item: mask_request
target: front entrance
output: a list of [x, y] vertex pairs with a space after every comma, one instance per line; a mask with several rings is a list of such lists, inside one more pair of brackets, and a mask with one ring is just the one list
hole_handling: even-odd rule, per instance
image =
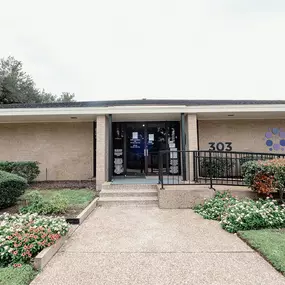
[[[124, 123], [113, 123], [113, 150], [114, 162], [113, 175], [119, 176], [136, 177], [143, 177], [147, 175], [158, 175], [159, 161], [158, 153], [162, 150], [171, 150], [176, 151], [180, 149], [180, 137], [179, 122], [128, 122]], [[164, 162], [166, 170], [170, 166], [165, 162]], [[177, 172], [179, 171], [179, 167], [177, 165]]]

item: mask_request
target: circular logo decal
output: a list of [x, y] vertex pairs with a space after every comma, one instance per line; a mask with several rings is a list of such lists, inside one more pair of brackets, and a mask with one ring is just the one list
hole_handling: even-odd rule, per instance
[[265, 141], [267, 148], [268, 146], [269, 151], [284, 151], [285, 145], [285, 132], [283, 129], [275, 128], [271, 128], [273, 129], [269, 129], [265, 134]]

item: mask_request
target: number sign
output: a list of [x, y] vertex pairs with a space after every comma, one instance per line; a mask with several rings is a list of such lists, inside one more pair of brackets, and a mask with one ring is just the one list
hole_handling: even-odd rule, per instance
[[213, 142], [209, 142], [210, 148], [209, 146], [209, 150], [214, 151], [232, 151], [232, 142], [217, 142], [219, 143]]

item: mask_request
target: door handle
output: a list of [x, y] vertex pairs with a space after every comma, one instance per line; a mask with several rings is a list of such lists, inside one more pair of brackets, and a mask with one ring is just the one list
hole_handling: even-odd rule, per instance
[[145, 157], [148, 156], [148, 149], [144, 149], [144, 155]]

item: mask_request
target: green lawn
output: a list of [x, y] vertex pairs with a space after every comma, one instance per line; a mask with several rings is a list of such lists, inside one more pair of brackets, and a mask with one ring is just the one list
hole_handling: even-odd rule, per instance
[[285, 229], [266, 229], [262, 230], [257, 230], [245, 231], [239, 232], [239, 235], [249, 243], [252, 247], [258, 251], [270, 261], [273, 266], [278, 270], [284, 274], [285, 272]]
[[25, 265], [20, 268], [7, 267], [5, 268], [0, 268], [0, 285], [28, 285], [33, 280], [37, 273], [33, 270], [32, 266], [28, 265]]
[[[94, 190], [88, 189], [50, 189], [46, 190], [42, 189], [40, 189], [36, 191], [38, 191], [42, 194], [45, 199], [48, 199], [57, 193], [59, 193], [68, 200], [68, 204], [69, 204], [71, 208], [82, 209], [83, 209], [94, 199], [95, 195], [96, 194]], [[27, 190], [23, 198], [30, 192], [35, 190]]]

